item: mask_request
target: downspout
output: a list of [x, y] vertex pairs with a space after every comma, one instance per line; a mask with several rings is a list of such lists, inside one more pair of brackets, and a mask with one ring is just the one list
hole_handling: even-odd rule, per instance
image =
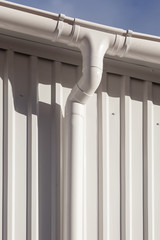
[[[73, 88], [66, 102], [65, 111], [64, 157], [63, 176], [64, 180], [63, 185], [63, 235], [63, 240], [83, 240], [83, 179], [84, 157], [84, 134], [85, 105], [97, 89], [101, 81], [103, 70], [103, 62], [104, 56], [108, 50], [116, 51], [114, 49], [117, 43], [117, 36], [113, 34], [101, 32], [97, 30], [90, 29], [77, 25], [75, 19], [71, 29], [64, 21], [65, 17], [64, 15], [60, 15], [54, 34], [54, 41], [58, 42], [62, 42], [69, 45], [74, 46], [79, 48], [82, 54], [82, 75], [79, 81]], [[124, 36], [118, 44], [119, 48], [124, 48]]]
[[106, 34], [93, 30], [88, 31], [87, 29], [75, 25], [74, 28], [77, 28], [78, 35], [75, 44], [80, 48], [82, 55], [82, 75], [79, 81], [74, 87], [71, 92], [68, 98], [66, 103], [65, 114], [65, 138], [64, 181], [64, 204], [63, 227], [63, 240], [83, 240], [83, 179], [84, 157], [84, 139], [85, 135], [84, 130], [85, 108], [86, 104], [90, 98], [94, 93], [100, 84], [103, 70], [103, 59], [106, 52], [114, 43], [115, 39], [115, 36], [110, 34]]

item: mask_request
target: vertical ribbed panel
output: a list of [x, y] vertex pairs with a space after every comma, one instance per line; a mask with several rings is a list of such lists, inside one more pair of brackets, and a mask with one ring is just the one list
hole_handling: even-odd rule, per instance
[[[52, 96], [54, 95], [54, 97], [52, 97], [53, 103], [54, 109], [53, 115], [55, 123], [53, 126], [52, 132], [53, 136], [53, 145], [54, 147], [52, 151], [52, 156], [55, 160], [56, 161], [52, 161], [52, 236], [51, 240], [58, 239], [62, 239], [62, 213], [63, 185], [63, 181], [61, 172], [63, 167], [62, 161], [63, 153], [63, 145], [62, 138], [63, 140], [62, 134], [63, 116], [61, 108], [63, 100], [62, 74], [61, 72], [62, 70], [62, 64], [59, 62], [54, 62], [54, 75], [53, 79], [55, 80], [55, 84], [52, 85]], [[55, 209], [55, 205], [57, 206]], [[55, 105], [54, 103], [55, 100]]]
[[131, 210], [132, 208], [131, 219], [131, 228], [130, 237], [133, 239], [142, 240], [143, 238], [143, 183], [143, 101], [143, 82], [141, 81], [136, 80], [132, 79], [131, 82], [131, 127], [130, 125], [131, 130], [130, 134], [131, 144], [131, 153], [130, 151], [131, 157], [131, 183], [130, 189], [131, 191], [130, 196]]
[[100, 166], [99, 177], [99, 224], [100, 228], [99, 239], [121, 239], [126, 240], [131, 239], [146, 240], [159, 238], [159, 222], [158, 217], [160, 213], [159, 208], [160, 197], [159, 186], [160, 177], [159, 176], [160, 166], [159, 155], [160, 157], [159, 146], [160, 136], [159, 132], [160, 108], [160, 85], [138, 79], [134, 79], [129, 77], [107, 74], [103, 80], [98, 92], [99, 142], [99, 168]]
[[107, 80], [107, 96], [108, 106], [106, 119], [107, 127], [107, 149], [108, 151], [106, 159], [103, 160], [107, 162], [107, 169], [108, 175], [107, 179], [108, 183], [107, 182], [108, 202], [108, 227], [109, 231], [108, 235], [108, 239], [120, 240], [120, 101], [121, 81], [116, 76], [108, 75]]
[[38, 125], [38, 137], [39, 141], [38, 142], [39, 164], [39, 210], [40, 208], [39, 217], [39, 226], [40, 240], [45, 239], [51, 239], [51, 130], [52, 122], [51, 99], [51, 92], [52, 70], [52, 62], [44, 59], [39, 59], [38, 66], [38, 76], [39, 80], [38, 89], [39, 94]]
[[145, 230], [145, 234], [148, 238], [148, 240], [155, 239], [154, 230], [154, 223], [155, 225], [154, 216], [154, 169], [154, 163], [153, 144], [153, 111], [152, 92], [152, 83], [150, 82], [151, 83], [147, 83], [147, 99], [146, 103], [147, 117], [147, 129], [146, 136], [147, 134], [146, 143], [146, 147], [145, 145], [146, 151], [147, 171], [146, 176], [147, 174], [147, 179], [145, 179], [146, 183], [146, 195], [148, 196], [145, 196], [146, 202], [145, 202], [147, 206], [145, 206], [145, 210], [146, 214], [143, 216], [146, 216], [145, 221], [146, 225]]
[[160, 237], [160, 223], [159, 219], [160, 213], [160, 190], [159, 186], [160, 178], [160, 149], [159, 145], [160, 137], [160, 85], [154, 84], [153, 85], [152, 91], [153, 101], [153, 105], [154, 103], [153, 110], [153, 157], [154, 155], [153, 161], [154, 161], [152, 166], [153, 168], [153, 173], [152, 171], [153, 177], [152, 175], [153, 181], [153, 206], [153, 239], [159, 239]]
[[4, 210], [4, 234], [3, 236], [5, 240], [9, 239], [14, 240], [15, 238], [15, 222], [16, 218], [15, 211], [16, 213], [15, 204], [15, 120], [14, 101], [12, 87], [14, 72], [13, 74], [13, 69], [14, 53], [11, 51], [7, 51], [6, 54], [5, 64], [4, 85], [4, 140], [4, 173], [3, 171], [4, 176], [4, 180], [3, 184], [4, 190], [3, 206]]
[[38, 240], [39, 238], [39, 200], [38, 192], [39, 194], [38, 173], [39, 166], [38, 163], [38, 124], [37, 126], [38, 121], [37, 117], [38, 113], [37, 95], [38, 73], [37, 64], [38, 66], [38, 61], [36, 57], [30, 57], [29, 62], [29, 78], [30, 76], [29, 86], [28, 97], [29, 95], [28, 103], [27, 126], [27, 138], [28, 136], [27, 143], [27, 148], [28, 146], [27, 153], [28, 151], [27, 158], [27, 195], [28, 193], [27, 202], [27, 235], [26, 233], [27, 239], [34, 240], [32, 239]]
[[97, 119], [97, 111], [93, 111], [92, 106], [93, 103], [96, 107], [97, 105], [97, 98], [96, 94], [92, 97], [92, 101], [88, 102], [87, 106], [86, 107], [86, 140], [85, 138], [86, 146], [86, 156], [84, 166], [84, 175], [86, 181], [85, 184], [85, 202], [86, 200], [85, 207], [85, 212], [86, 224], [85, 228], [86, 230], [85, 234], [86, 240], [91, 239], [96, 240], [98, 236], [98, 207], [97, 209], [98, 203], [98, 158], [97, 160], [98, 153], [97, 149], [98, 150], [97, 146], [98, 142], [97, 135], [98, 131], [97, 130], [97, 121], [93, 121]]
[[3, 211], [4, 213], [3, 204], [3, 170], [3, 165], [4, 167], [3, 160], [3, 87], [4, 71], [5, 55], [5, 51], [0, 50], [0, 84], [0, 240], [3, 240], [3, 223], [4, 225], [3, 218]]
[[[65, 104], [68, 95], [81, 74], [81, 67], [61, 62], [15, 52], [10, 50], [6, 51], [0, 50], [0, 240], [62, 240], [63, 235], [62, 228], [63, 213], [62, 209], [63, 193], [64, 125]], [[84, 163], [84, 211], [83, 215], [84, 223], [83, 230], [84, 240], [160, 240], [160, 190], [159, 186], [160, 178], [160, 150], [159, 146], [160, 138], [160, 84], [113, 73], [104, 72], [100, 87], [86, 105], [85, 133], [84, 146], [85, 150]]]
[[123, 160], [123, 164], [121, 167], [121, 171], [123, 171], [123, 175], [121, 174], [125, 180], [122, 182], [121, 190], [123, 186], [123, 192], [121, 192], [121, 196], [123, 197], [123, 206], [122, 213], [124, 218], [122, 223], [121, 221], [122, 233], [125, 240], [130, 239], [132, 239], [131, 233], [132, 229], [132, 205], [131, 207], [132, 201], [132, 188], [131, 190], [132, 182], [132, 165], [131, 167], [132, 162], [131, 149], [132, 149], [131, 134], [131, 120], [132, 122], [131, 115], [131, 108], [130, 87], [130, 78], [124, 77], [124, 83], [122, 96], [123, 100], [124, 98], [122, 108], [124, 109], [121, 118], [121, 120], [123, 116], [123, 120], [124, 124], [122, 132], [123, 136], [122, 150], [124, 154], [123, 153], [123, 158], [121, 158], [121, 163]]
[[15, 145], [14, 150], [14, 182], [15, 206], [14, 205], [15, 213], [14, 227], [15, 235], [15, 239], [26, 239], [26, 232], [27, 221], [26, 223], [27, 215], [26, 209], [27, 193], [27, 136], [27, 119], [28, 111], [27, 113], [28, 105], [28, 97], [29, 85], [28, 87], [29, 81], [29, 59], [27, 56], [14, 53], [14, 62], [13, 77], [12, 84], [13, 88], [17, 88], [14, 91], [14, 105], [13, 109], [15, 118], [14, 134], [14, 141], [13, 139]]
[[[64, 107], [63, 96], [66, 99], [76, 79], [76, 67], [67, 64], [63, 64], [49, 60], [23, 54], [11, 51], [6, 51], [0, 50], [0, 149], [0, 240], [35, 240], [44, 239], [53, 240], [60, 239], [60, 231], [62, 219], [60, 215], [62, 211], [61, 197], [63, 184], [61, 170], [62, 172], [63, 126]], [[61, 82], [67, 72], [71, 82], [69, 87]], [[63, 89], [67, 89], [66, 93]]]

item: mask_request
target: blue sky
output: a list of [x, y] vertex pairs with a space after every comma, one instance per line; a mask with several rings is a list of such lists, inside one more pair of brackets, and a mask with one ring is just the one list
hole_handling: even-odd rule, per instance
[[68, 16], [73, 17], [79, 18], [90, 21], [110, 26], [115, 27], [122, 28], [127, 30], [129, 29], [138, 32], [150, 34], [160, 36], [160, 0], [13, 0], [10, 2], [13, 2], [33, 7], [49, 11], [56, 13], [62, 13]]

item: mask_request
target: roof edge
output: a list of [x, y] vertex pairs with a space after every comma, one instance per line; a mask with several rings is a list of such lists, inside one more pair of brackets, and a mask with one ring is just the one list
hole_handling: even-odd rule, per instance
[[[64, 21], [65, 22], [70, 24], [74, 24], [75, 23], [80, 26], [91, 29], [95, 29], [95, 30], [109, 33], [113, 33], [119, 35], [125, 36], [127, 35], [129, 31], [132, 32], [132, 37], [135, 38], [152, 41], [159, 42], [160, 42], [160, 37], [158, 36], [136, 32], [129, 30], [124, 30], [124, 29], [107, 26], [105, 25], [92, 22], [76, 18], [69, 17], [64, 15], [62, 16], [65, 16]], [[8, 2], [9, 1], [0, 0], [0, 6], [6, 7], [9, 8], [14, 9], [28, 13], [34, 14], [40, 16], [51, 19], [58, 20], [60, 14], [53, 13], [51, 12], [38, 9], [26, 6], [19, 4]]]

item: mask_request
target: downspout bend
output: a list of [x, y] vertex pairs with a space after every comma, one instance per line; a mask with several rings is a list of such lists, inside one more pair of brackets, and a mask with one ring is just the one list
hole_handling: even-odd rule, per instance
[[[89, 30], [75, 25], [74, 27], [76, 35], [78, 31], [78, 36], [72, 38], [77, 40], [71, 43], [75, 44], [74, 45], [80, 49], [82, 56], [82, 73], [81, 77], [77, 83], [73, 88], [67, 100], [67, 102], [66, 107], [71, 102], [77, 102], [82, 104], [86, 104], [88, 100], [94, 93], [98, 87], [101, 81], [103, 70], [103, 62], [104, 56], [108, 49], [113, 45], [115, 41], [115, 37], [113, 34], [105, 33], [94, 30], [87, 31]], [[79, 28], [79, 30], [76, 29]]]

